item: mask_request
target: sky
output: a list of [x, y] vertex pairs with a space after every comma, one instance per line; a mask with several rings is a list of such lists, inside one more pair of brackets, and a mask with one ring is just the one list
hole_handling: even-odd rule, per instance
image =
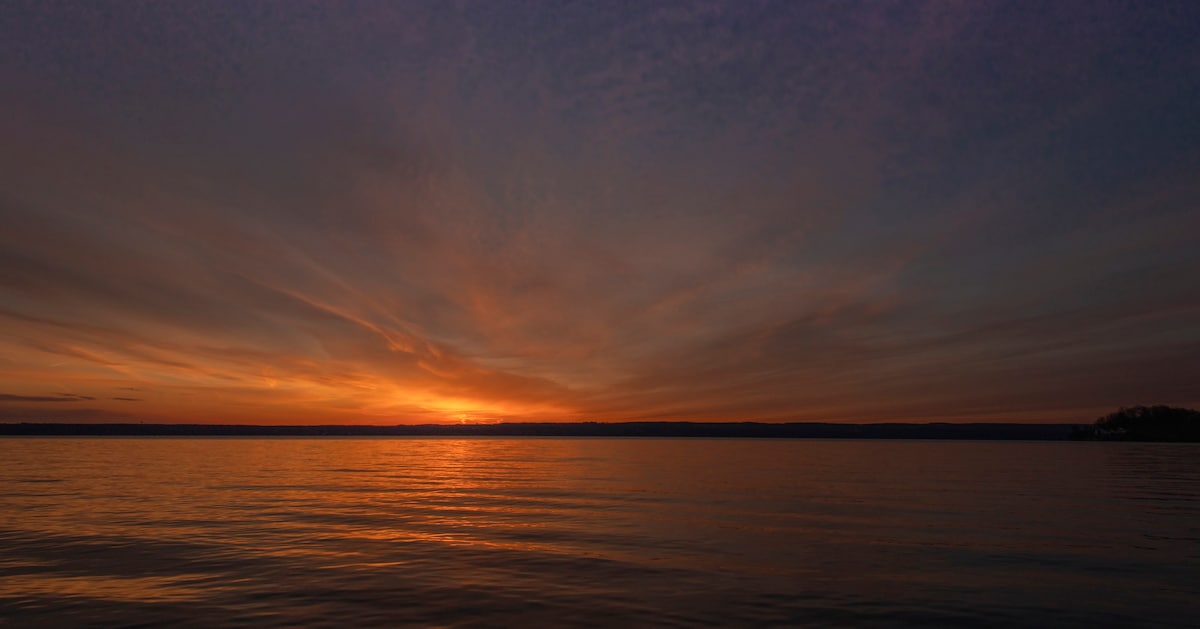
[[1133, 403], [1200, 406], [1200, 2], [1144, 2], [636, 1], [177, 2], [9, 0], [0, 26], [0, 421], [375, 424], [519, 421], [949, 421], [1082, 422]]

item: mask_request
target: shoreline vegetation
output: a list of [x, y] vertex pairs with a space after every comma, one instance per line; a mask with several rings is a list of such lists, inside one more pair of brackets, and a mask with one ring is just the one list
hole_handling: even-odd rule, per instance
[[1192, 409], [1156, 405], [1148, 407], [1144, 406], [1124, 407], [1115, 412], [1098, 419], [1090, 426], [1078, 426], [1072, 432], [1072, 438], [1078, 440], [1111, 441], [1184, 442], [1200, 442], [1200, 412]]
[[462, 437], [647, 437], [877, 439], [1014, 440], [1048, 440], [1200, 442], [1200, 411], [1164, 406], [1135, 406], [1118, 410], [1087, 425], [1061, 423], [1047, 424], [980, 423], [879, 423], [857, 424], [805, 422], [801, 423], [718, 422], [618, 422], [443, 424], [397, 425], [281, 425], [95, 423], [42, 423], [28, 422], [0, 424], [0, 436], [73, 436], [266, 437], [378, 437], [429, 436]]

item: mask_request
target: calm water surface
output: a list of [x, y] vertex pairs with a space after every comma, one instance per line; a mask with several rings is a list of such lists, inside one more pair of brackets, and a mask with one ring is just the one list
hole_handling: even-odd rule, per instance
[[326, 626], [733, 625], [932, 626], [1200, 626], [1200, 446], [1160, 444], [666, 439], [497, 439], [385, 438], [380, 439], [0, 438], [0, 626]]

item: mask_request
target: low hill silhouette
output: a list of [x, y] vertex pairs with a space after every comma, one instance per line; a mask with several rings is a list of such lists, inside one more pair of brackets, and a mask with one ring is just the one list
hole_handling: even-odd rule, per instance
[[882, 423], [872, 424], [727, 422], [715, 423], [687, 422], [620, 422], [616, 423], [582, 422], [578, 423], [523, 423], [371, 426], [362, 425], [286, 426], [186, 424], [66, 424], [32, 423], [0, 424], [0, 435], [87, 436], [416, 436], [490, 437], [505, 436], [550, 437], [690, 437], [713, 438], [815, 438], [1021, 440], [1066, 440], [1072, 436], [1072, 424], [939, 423]]

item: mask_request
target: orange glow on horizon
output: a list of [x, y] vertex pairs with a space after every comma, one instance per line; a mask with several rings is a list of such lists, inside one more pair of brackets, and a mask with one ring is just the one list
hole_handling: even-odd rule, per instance
[[1200, 3], [1087, 3], [1086, 11], [1044, 2], [1044, 12], [993, 10], [988, 3], [681, 3], [588, 3], [588, 8], [548, 11], [539, 3], [511, 6], [496, 20], [491, 3], [288, 4], [255, 13], [233, 43], [223, 3], [108, 3], [23, 1], [0, 21], [7, 54], [0, 118], [0, 421], [351, 424], [619, 421], [1086, 422], [1125, 404], [1200, 405], [1200, 280], [1194, 234], [1200, 231], [1194, 18]]

